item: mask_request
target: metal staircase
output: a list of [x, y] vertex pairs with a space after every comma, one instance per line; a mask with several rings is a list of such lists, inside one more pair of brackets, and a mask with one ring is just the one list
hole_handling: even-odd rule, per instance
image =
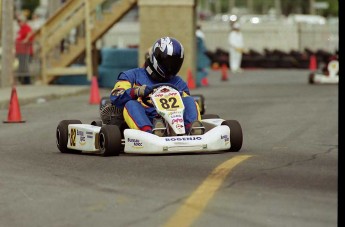
[[[125, 16], [127, 12], [131, 10], [137, 4], [137, 0], [69, 0], [53, 15], [49, 18], [41, 28], [35, 34], [35, 39], [37, 43], [36, 48], [36, 55], [39, 55], [41, 67], [41, 76], [44, 83], [49, 84], [59, 76], [85, 74], [91, 79], [92, 73], [92, 63], [91, 54], [92, 48], [97, 40], [101, 38], [111, 27]], [[69, 67], [74, 63], [76, 59], [85, 54], [86, 67]], [[73, 36], [73, 42], [69, 44], [66, 49], [62, 42], [70, 39]]]

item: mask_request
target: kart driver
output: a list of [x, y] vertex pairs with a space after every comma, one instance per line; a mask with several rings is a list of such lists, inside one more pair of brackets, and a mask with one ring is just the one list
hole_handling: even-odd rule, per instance
[[118, 77], [110, 96], [111, 103], [117, 107], [123, 109], [123, 117], [130, 129], [137, 129], [152, 133], [158, 136], [162, 136], [166, 135], [166, 127], [161, 119], [156, 118], [158, 115], [155, 108], [144, 104], [142, 99], [148, 96], [153, 90], [152, 86], [159, 83], [168, 83], [177, 87], [181, 94], [183, 103], [185, 107], [184, 116], [184, 122], [187, 134], [194, 135], [199, 135], [204, 133], [204, 127], [200, 121], [201, 119], [199, 107], [193, 97], [189, 96], [190, 92], [185, 81], [181, 77], [177, 75], [182, 65], [184, 58], [184, 49], [181, 43], [173, 37], [162, 37], [156, 41], [150, 49], [143, 68], [136, 68], [121, 72]]

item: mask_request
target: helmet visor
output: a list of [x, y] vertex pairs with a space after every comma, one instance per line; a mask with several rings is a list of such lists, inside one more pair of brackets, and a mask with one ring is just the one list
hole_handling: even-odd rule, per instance
[[159, 74], [166, 78], [170, 78], [176, 75], [179, 71], [181, 67], [184, 59], [179, 56], [174, 55], [176, 56], [161, 57], [161, 55], [160, 55], [158, 56], [157, 57], [157, 62], [158, 62], [157, 66], [157, 70]]

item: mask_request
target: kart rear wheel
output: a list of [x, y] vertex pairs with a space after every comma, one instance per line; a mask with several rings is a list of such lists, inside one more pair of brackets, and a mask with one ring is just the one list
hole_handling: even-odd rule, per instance
[[98, 120], [94, 120], [96, 121], [92, 121], [91, 124], [92, 125], [102, 127], [103, 124], [102, 121]]
[[229, 151], [233, 151], [236, 152], [240, 150], [242, 146], [243, 142], [243, 135], [241, 126], [239, 122], [235, 120], [227, 120], [223, 122], [222, 121], [222, 125], [227, 125], [230, 129], [230, 140], [231, 146], [229, 150]]
[[68, 125], [71, 124], [81, 124], [83, 123], [79, 120], [62, 120], [57, 127], [56, 132], [56, 142], [57, 146], [61, 153], [72, 153], [76, 154], [77, 153], [81, 153], [81, 151], [67, 148], [68, 138]]
[[122, 137], [121, 132], [118, 126], [114, 125], [103, 125], [99, 133], [99, 142], [100, 154], [103, 156], [118, 156], [119, 154], [122, 150], [123, 149], [122, 144]]

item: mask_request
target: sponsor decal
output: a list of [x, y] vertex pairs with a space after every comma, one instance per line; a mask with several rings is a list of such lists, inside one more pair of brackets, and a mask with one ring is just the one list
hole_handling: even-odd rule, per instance
[[84, 132], [82, 131], [77, 130], [77, 135], [79, 135], [79, 144], [83, 146], [84, 145], [86, 144], [85, 135], [84, 137]]
[[180, 114], [170, 114], [170, 117], [173, 118], [182, 118], [182, 115]]
[[83, 146], [86, 144], [84, 133], [85, 132], [77, 130], [77, 134], [79, 137], [79, 143], [82, 147]]
[[128, 143], [133, 143], [133, 146], [131, 147], [136, 148], [142, 148], [143, 146], [141, 141], [137, 139], [133, 139], [129, 138], [127, 140]]
[[167, 88], [164, 88], [160, 90], [160, 92], [164, 92], [165, 93], [171, 91]]
[[190, 136], [186, 136], [188, 137], [179, 137], [165, 138], [165, 141], [189, 141], [202, 140], [202, 137]]
[[86, 144], [85, 137], [80, 137], [79, 145], [80, 144], [82, 146]]
[[227, 135], [221, 135], [221, 139], [223, 140], [223, 138], [225, 142], [229, 142], [230, 140], [229, 136]]
[[165, 94], [158, 93], [153, 96], [155, 97], [163, 97], [164, 95]]
[[184, 126], [181, 124], [176, 124], [176, 128], [179, 129], [183, 128]]
[[182, 117], [181, 112], [173, 111], [172, 111], [167, 114], [171, 116], [172, 119], [174, 115], [181, 116], [182, 119]]
[[176, 119], [172, 119], [172, 124], [177, 123], [183, 123], [183, 119], [181, 118], [174, 118]]
[[171, 92], [170, 94], [169, 92], [167, 96], [175, 96], [179, 93], [175, 92]]

